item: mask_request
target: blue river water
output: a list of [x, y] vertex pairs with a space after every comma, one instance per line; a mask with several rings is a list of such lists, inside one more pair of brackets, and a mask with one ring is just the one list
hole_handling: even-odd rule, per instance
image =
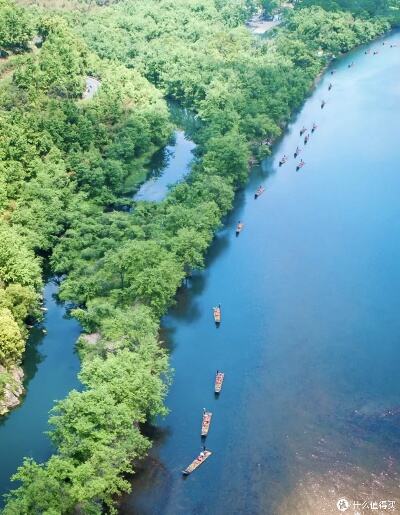
[[[236, 514], [313, 515], [340, 513], [336, 502], [345, 497], [352, 515], [366, 502], [396, 503], [400, 510], [400, 318], [398, 313], [400, 302], [400, 35], [395, 33], [369, 46], [370, 54], [361, 48], [336, 61], [333, 76], [328, 69], [276, 147], [273, 155], [252, 172], [248, 187], [238, 195], [235, 207], [208, 253], [206, 270], [193, 276], [189, 287], [179, 293], [176, 305], [164, 320], [163, 338], [169, 345], [175, 376], [167, 401], [171, 414], [147, 430], [155, 443], [149, 457], [139, 468], [132, 484], [133, 493], [122, 500], [121, 513], [140, 515]], [[214, 413], [206, 445], [214, 454], [193, 474], [184, 480], [180, 473], [201, 450], [200, 427], [203, 406]], [[296, 161], [292, 156], [297, 145], [304, 146], [298, 132], [303, 125], [310, 128], [314, 121], [318, 127]], [[225, 383], [219, 399], [214, 398], [213, 385], [216, 368], [225, 372]], [[212, 319], [212, 305], [222, 304], [222, 324], [216, 329]], [[237, 239], [233, 232], [238, 219], [246, 225]], [[255, 201], [254, 190], [262, 183], [266, 191]], [[294, 169], [301, 156], [306, 165], [298, 172]], [[279, 168], [279, 158], [286, 153], [289, 161]]]
[[171, 144], [159, 151], [154, 157], [150, 165], [151, 171], [150, 178], [143, 184], [135, 195], [133, 200], [158, 201], [163, 200], [168, 193], [170, 184], [172, 185], [183, 179], [190, 169], [190, 164], [193, 158], [192, 150], [195, 148], [195, 144], [185, 136], [185, 132], [179, 129], [175, 131], [174, 140]]
[[[10, 478], [22, 463], [24, 457], [31, 457], [40, 462], [45, 460], [52, 454], [52, 445], [45, 432], [49, 430], [48, 421], [48, 412], [54, 406], [54, 401], [64, 398], [70, 390], [80, 387], [77, 377], [80, 365], [78, 356], [74, 351], [74, 345], [80, 333], [80, 327], [77, 321], [66, 317], [65, 306], [57, 302], [55, 295], [57, 291], [57, 285], [50, 280], [44, 290], [44, 305], [47, 309], [42, 326], [33, 328], [28, 342], [23, 365], [25, 376], [24, 384], [26, 393], [20, 406], [13, 410], [6, 416], [0, 419], [0, 494], [4, 494], [15, 485], [11, 483]], [[48, 332], [43, 334], [43, 328]]]

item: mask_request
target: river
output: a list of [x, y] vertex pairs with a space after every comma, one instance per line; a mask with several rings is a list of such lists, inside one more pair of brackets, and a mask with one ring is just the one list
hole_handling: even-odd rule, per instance
[[196, 145], [189, 139], [188, 140], [183, 130], [177, 129], [174, 133], [173, 141], [167, 146], [161, 149], [154, 156], [149, 165], [150, 171], [149, 178], [140, 188], [133, 198], [138, 201], [162, 201], [168, 193], [170, 186], [183, 179], [188, 172], [193, 158], [192, 151]]
[[171, 142], [166, 146], [162, 148], [153, 155], [148, 166], [149, 171], [147, 180], [141, 186], [133, 198], [135, 201], [149, 201], [158, 202], [163, 200], [167, 195], [169, 191], [169, 187], [184, 179], [187, 174], [190, 170], [190, 166], [194, 158], [193, 152], [195, 148], [195, 144], [192, 140], [196, 132], [198, 126], [198, 122], [195, 115], [172, 100], [168, 100], [168, 106], [172, 123], [176, 126]]
[[[24, 457], [31, 457], [40, 462], [46, 460], [51, 454], [53, 449], [50, 441], [45, 432], [49, 429], [48, 422], [48, 412], [54, 406], [54, 401], [62, 399], [74, 388], [80, 388], [77, 376], [80, 366], [79, 358], [74, 351], [74, 345], [80, 333], [80, 326], [76, 320], [66, 317], [65, 305], [56, 301], [57, 285], [50, 279], [44, 288], [44, 304], [47, 309], [43, 323], [39, 326], [32, 329], [24, 357], [23, 365], [25, 376], [24, 385], [27, 393], [22, 399], [22, 404], [0, 419], [0, 454], [1, 458], [0, 475], [0, 494], [6, 493], [10, 488], [16, 486], [9, 481], [11, 476], [22, 463]], [[0, 508], [3, 502], [0, 496]], [[43, 334], [43, 328], [48, 332]]]
[[[311, 515], [338, 513], [337, 500], [346, 496], [350, 513], [362, 512], [361, 503], [396, 501], [399, 509], [400, 453], [400, 315], [400, 167], [399, 123], [400, 117], [400, 37], [398, 32], [370, 45], [370, 55], [360, 48], [335, 62], [336, 74], [325, 73], [275, 149], [274, 154], [252, 173], [248, 187], [238, 195], [234, 209], [216, 238], [207, 256], [207, 268], [193, 277], [189, 287], [179, 294], [177, 304], [163, 320], [163, 339], [168, 342], [175, 376], [167, 401], [171, 414], [148, 430], [155, 442], [149, 458], [140, 466], [133, 484], [133, 495], [124, 497], [120, 513], [140, 515], [236, 514]], [[203, 406], [214, 412], [207, 444], [214, 454], [194, 474], [183, 480], [180, 472], [201, 451], [200, 426]], [[299, 131], [303, 125], [310, 127], [314, 120], [319, 126], [301, 155], [306, 165], [296, 174], [293, 151], [300, 142]], [[225, 371], [225, 383], [219, 399], [214, 398], [213, 384], [216, 368]], [[213, 323], [211, 308], [219, 302], [222, 306], [222, 322], [218, 330]], [[244, 231], [236, 239], [233, 228], [239, 219], [245, 223]], [[267, 188], [264, 194], [254, 201], [254, 191], [261, 182]], [[288, 162], [279, 169], [278, 162], [283, 153], [289, 156]]]

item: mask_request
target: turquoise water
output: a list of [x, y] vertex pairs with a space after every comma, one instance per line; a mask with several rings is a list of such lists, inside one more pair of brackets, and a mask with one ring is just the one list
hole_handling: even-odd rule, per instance
[[184, 130], [176, 130], [174, 136], [173, 142], [169, 145], [156, 153], [150, 165], [151, 172], [150, 177], [140, 188], [134, 197], [134, 200], [159, 201], [163, 200], [168, 193], [169, 187], [185, 177], [189, 170], [191, 162], [193, 158], [192, 150], [195, 148], [195, 144], [185, 136]]
[[184, 178], [190, 170], [190, 166], [194, 158], [194, 150], [196, 145], [192, 140], [195, 136], [199, 123], [195, 115], [172, 100], [168, 100], [168, 104], [171, 120], [177, 128], [174, 133], [170, 144], [156, 152], [152, 158], [149, 167], [149, 179], [143, 184], [135, 195], [134, 200], [154, 201], [157, 202], [163, 200], [168, 193], [169, 187], [175, 184]]
[[[392, 34], [382, 42], [371, 44], [370, 49], [379, 49], [379, 55], [365, 54], [361, 48], [335, 63], [336, 73], [327, 72], [292, 123], [270, 159], [253, 171], [248, 188], [238, 195], [234, 211], [218, 234], [207, 258], [207, 270], [194, 276], [188, 289], [179, 294], [177, 306], [165, 317], [163, 338], [168, 342], [175, 379], [166, 402], [172, 413], [149, 431], [155, 445], [147, 461], [141, 465], [133, 482], [133, 494], [122, 501], [121, 513], [140, 515], [235, 514], [313, 515], [339, 513], [335, 502], [344, 496], [352, 503], [395, 499], [400, 507], [400, 315], [400, 156], [399, 133], [400, 107], [400, 34]], [[204, 465], [184, 481], [180, 472], [199, 453], [201, 413], [204, 406], [214, 414], [206, 446], [214, 453]], [[310, 128], [314, 120], [319, 126], [300, 156], [307, 164], [297, 173], [293, 152], [302, 142], [298, 133], [303, 124]], [[218, 400], [213, 395], [213, 382], [216, 369], [225, 371], [225, 384]], [[213, 323], [211, 307], [222, 304], [222, 322], [218, 330]], [[237, 239], [233, 231], [239, 218], [246, 226]], [[255, 201], [254, 192], [261, 182], [267, 191]], [[279, 169], [278, 162], [283, 153], [289, 156], [288, 162]]]
[[[26, 394], [20, 406], [12, 411], [7, 416], [0, 418], [0, 494], [6, 493], [13, 485], [10, 480], [11, 476], [22, 463], [24, 457], [31, 457], [38, 461], [45, 461], [53, 451], [50, 441], [44, 432], [48, 430], [48, 412], [53, 406], [55, 400], [59, 400], [65, 397], [71, 389], [80, 387], [77, 377], [79, 369], [79, 359], [74, 350], [74, 345], [80, 333], [80, 327], [76, 320], [66, 318], [65, 306], [57, 302], [54, 296], [57, 291], [57, 285], [49, 281], [44, 290], [45, 307], [48, 309], [41, 327], [34, 328], [31, 333], [23, 363], [25, 374], [25, 384]], [[45, 326], [47, 334], [42, 333]]]

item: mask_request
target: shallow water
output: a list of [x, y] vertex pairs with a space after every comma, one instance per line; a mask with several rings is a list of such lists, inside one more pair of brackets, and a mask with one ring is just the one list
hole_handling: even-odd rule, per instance
[[[236, 207], [208, 254], [206, 271], [196, 275], [164, 321], [165, 338], [171, 349], [175, 378], [166, 402], [172, 413], [150, 431], [155, 443], [149, 459], [141, 465], [133, 484], [133, 494], [124, 498], [120, 512], [139, 515], [236, 514], [311, 515], [337, 513], [336, 500], [345, 496], [351, 505], [347, 513], [364, 512], [357, 502], [394, 500], [400, 510], [400, 373], [400, 318], [397, 313], [400, 300], [400, 156], [399, 133], [400, 105], [400, 37], [397, 33], [371, 45], [371, 49], [379, 48], [379, 55], [365, 55], [361, 48], [335, 63], [336, 72], [332, 77], [328, 71], [293, 122], [271, 158], [253, 171], [248, 188], [238, 196]], [[214, 413], [206, 446], [215, 453], [191, 476], [183, 480], [180, 472], [200, 451], [201, 408], [205, 407]], [[310, 127], [314, 120], [319, 126], [301, 155], [306, 164], [297, 174], [293, 151], [300, 142], [299, 129], [304, 125]], [[213, 395], [213, 384], [216, 368], [226, 372], [224, 388], [218, 400]], [[211, 307], [222, 304], [222, 322], [218, 330], [213, 324]], [[238, 219], [245, 223], [244, 231], [235, 239], [234, 228]], [[261, 182], [267, 191], [254, 201], [254, 191]], [[283, 153], [289, 156], [288, 162], [279, 169], [278, 162]], [[324, 110], [320, 108], [321, 99], [327, 100]], [[397, 48], [388, 47], [397, 40]]]
[[[80, 388], [77, 376], [80, 366], [78, 357], [74, 350], [74, 345], [80, 333], [80, 326], [76, 320], [66, 318], [65, 306], [57, 302], [54, 296], [57, 291], [57, 286], [49, 280], [44, 290], [44, 305], [48, 310], [41, 326], [32, 329], [24, 359], [23, 366], [25, 373], [25, 384], [26, 394], [20, 406], [12, 411], [0, 420], [0, 507], [2, 503], [2, 495], [15, 485], [10, 480], [11, 476], [22, 463], [24, 457], [31, 457], [40, 462], [46, 460], [52, 452], [51, 442], [44, 432], [48, 430], [48, 412], [53, 407], [54, 401], [64, 398], [72, 388]], [[43, 334], [42, 327], [47, 329], [47, 334]]]

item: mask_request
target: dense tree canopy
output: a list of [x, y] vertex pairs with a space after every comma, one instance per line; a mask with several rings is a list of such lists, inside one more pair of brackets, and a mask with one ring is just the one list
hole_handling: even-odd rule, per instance
[[[0, 237], [2, 244], [0, 251], [0, 361], [4, 377], [8, 376], [8, 369], [21, 361], [27, 335], [26, 324], [40, 317], [41, 267], [80, 210], [86, 214], [95, 212], [100, 217], [116, 200], [120, 201], [126, 180], [135, 185], [145, 174], [144, 164], [151, 154], [168, 140], [171, 130], [166, 104], [153, 86], [137, 72], [115, 63], [99, 60], [70, 29], [63, 18], [33, 15], [5, 0], [0, 3], [0, 36], [4, 48], [12, 46], [6, 30], [21, 38], [15, 43], [22, 52], [23, 33], [29, 39], [33, 37], [35, 26], [41, 35], [40, 47], [24, 48], [25, 53], [6, 58], [6, 74], [0, 77]], [[81, 100], [88, 74], [97, 76], [102, 86], [91, 101]], [[6, 382], [1, 379], [0, 398]]]

